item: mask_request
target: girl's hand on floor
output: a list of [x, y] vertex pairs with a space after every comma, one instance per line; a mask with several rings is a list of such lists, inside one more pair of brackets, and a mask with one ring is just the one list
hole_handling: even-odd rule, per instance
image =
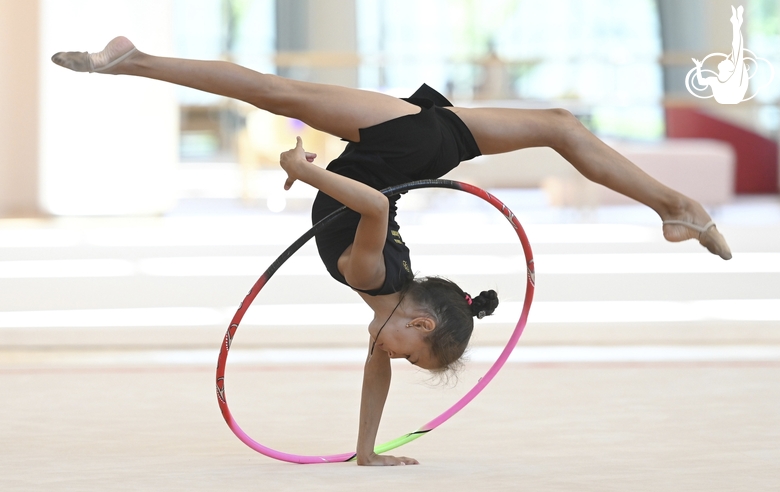
[[416, 465], [420, 463], [416, 459], [405, 457], [398, 457], [387, 455], [378, 455], [372, 452], [371, 455], [365, 458], [358, 458], [357, 463], [362, 466], [388, 466], [411, 465]]
[[284, 152], [280, 155], [280, 163], [282, 168], [287, 172], [288, 178], [285, 183], [284, 189], [289, 190], [293, 183], [300, 178], [308, 165], [313, 162], [316, 157], [315, 153], [304, 152], [303, 146], [301, 137], [297, 137], [296, 147], [288, 151]]

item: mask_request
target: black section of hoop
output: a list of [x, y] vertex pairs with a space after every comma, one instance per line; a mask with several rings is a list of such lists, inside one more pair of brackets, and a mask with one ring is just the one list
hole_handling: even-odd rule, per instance
[[[305, 233], [287, 248], [267, 269], [264, 274], [267, 280], [271, 278], [282, 265], [298, 250], [319, 232], [326, 228], [329, 224], [349, 210], [346, 206], [342, 206], [315, 224]], [[389, 198], [415, 189], [426, 188], [446, 188], [460, 190], [462, 189], [459, 182], [450, 180], [434, 179], [429, 179], [410, 182], [386, 188], [380, 191]]]

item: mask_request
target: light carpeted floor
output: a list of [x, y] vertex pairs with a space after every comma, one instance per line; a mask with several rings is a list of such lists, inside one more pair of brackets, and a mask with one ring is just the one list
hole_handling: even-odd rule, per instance
[[[746, 223], [739, 208], [720, 210], [720, 225], [736, 255], [728, 264], [706, 254], [694, 244], [664, 244], [658, 227], [644, 226], [645, 214], [626, 225], [546, 224], [509, 203], [526, 223], [537, 259], [538, 289], [531, 320], [515, 357], [473, 403], [437, 430], [396, 451], [420, 459], [420, 466], [373, 470], [349, 464], [302, 466], [277, 462], [253, 452], [234, 437], [222, 420], [215, 398], [214, 363], [228, 319], [256, 277], [307, 225], [304, 215], [181, 216], [157, 219], [63, 219], [55, 221], [0, 221], [0, 382], [6, 390], [0, 410], [0, 490], [535, 490], [779, 490], [780, 484], [780, 218], [773, 203], [761, 223]], [[350, 451], [356, 438], [362, 351], [366, 345], [365, 314], [354, 294], [327, 278], [310, 246], [271, 281], [237, 335], [227, 374], [227, 396], [235, 417], [247, 432], [262, 443], [288, 452], [321, 454]], [[478, 380], [511, 330], [522, 300], [524, 282], [511, 230], [501, 218], [455, 205], [421, 214], [410, 211], [401, 232], [413, 248], [416, 270], [453, 276], [471, 291], [497, 287], [504, 302], [494, 318], [478, 325], [470, 363], [455, 387], [435, 386], [401, 360], [397, 365], [380, 435], [383, 441], [414, 430], [448, 407]], [[600, 210], [612, 222], [617, 211]]]

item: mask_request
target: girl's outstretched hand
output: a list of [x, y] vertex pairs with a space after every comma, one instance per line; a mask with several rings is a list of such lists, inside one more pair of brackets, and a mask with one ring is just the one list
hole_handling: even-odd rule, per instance
[[362, 466], [388, 466], [411, 465], [416, 465], [420, 463], [416, 459], [405, 457], [398, 457], [387, 455], [377, 455], [376, 453], [372, 453], [368, 457], [362, 458], [358, 458], [357, 463]]
[[288, 151], [284, 152], [280, 155], [280, 162], [281, 166], [288, 176], [284, 186], [284, 190], [289, 190], [293, 183], [297, 180], [301, 178], [302, 173], [304, 173], [307, 165], [313, 162], [317, 154], [306, 152], [303, 148], [302, 139], [298, 135], [297, 140], [296, 147]]

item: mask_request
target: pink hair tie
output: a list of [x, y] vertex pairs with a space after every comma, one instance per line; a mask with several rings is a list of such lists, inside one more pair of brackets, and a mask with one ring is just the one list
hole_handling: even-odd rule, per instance
[[472, 299], [470, 295], [469, 294], [465, 294], [465, 299], [468, 304], [468, 305], [472, 305]]

